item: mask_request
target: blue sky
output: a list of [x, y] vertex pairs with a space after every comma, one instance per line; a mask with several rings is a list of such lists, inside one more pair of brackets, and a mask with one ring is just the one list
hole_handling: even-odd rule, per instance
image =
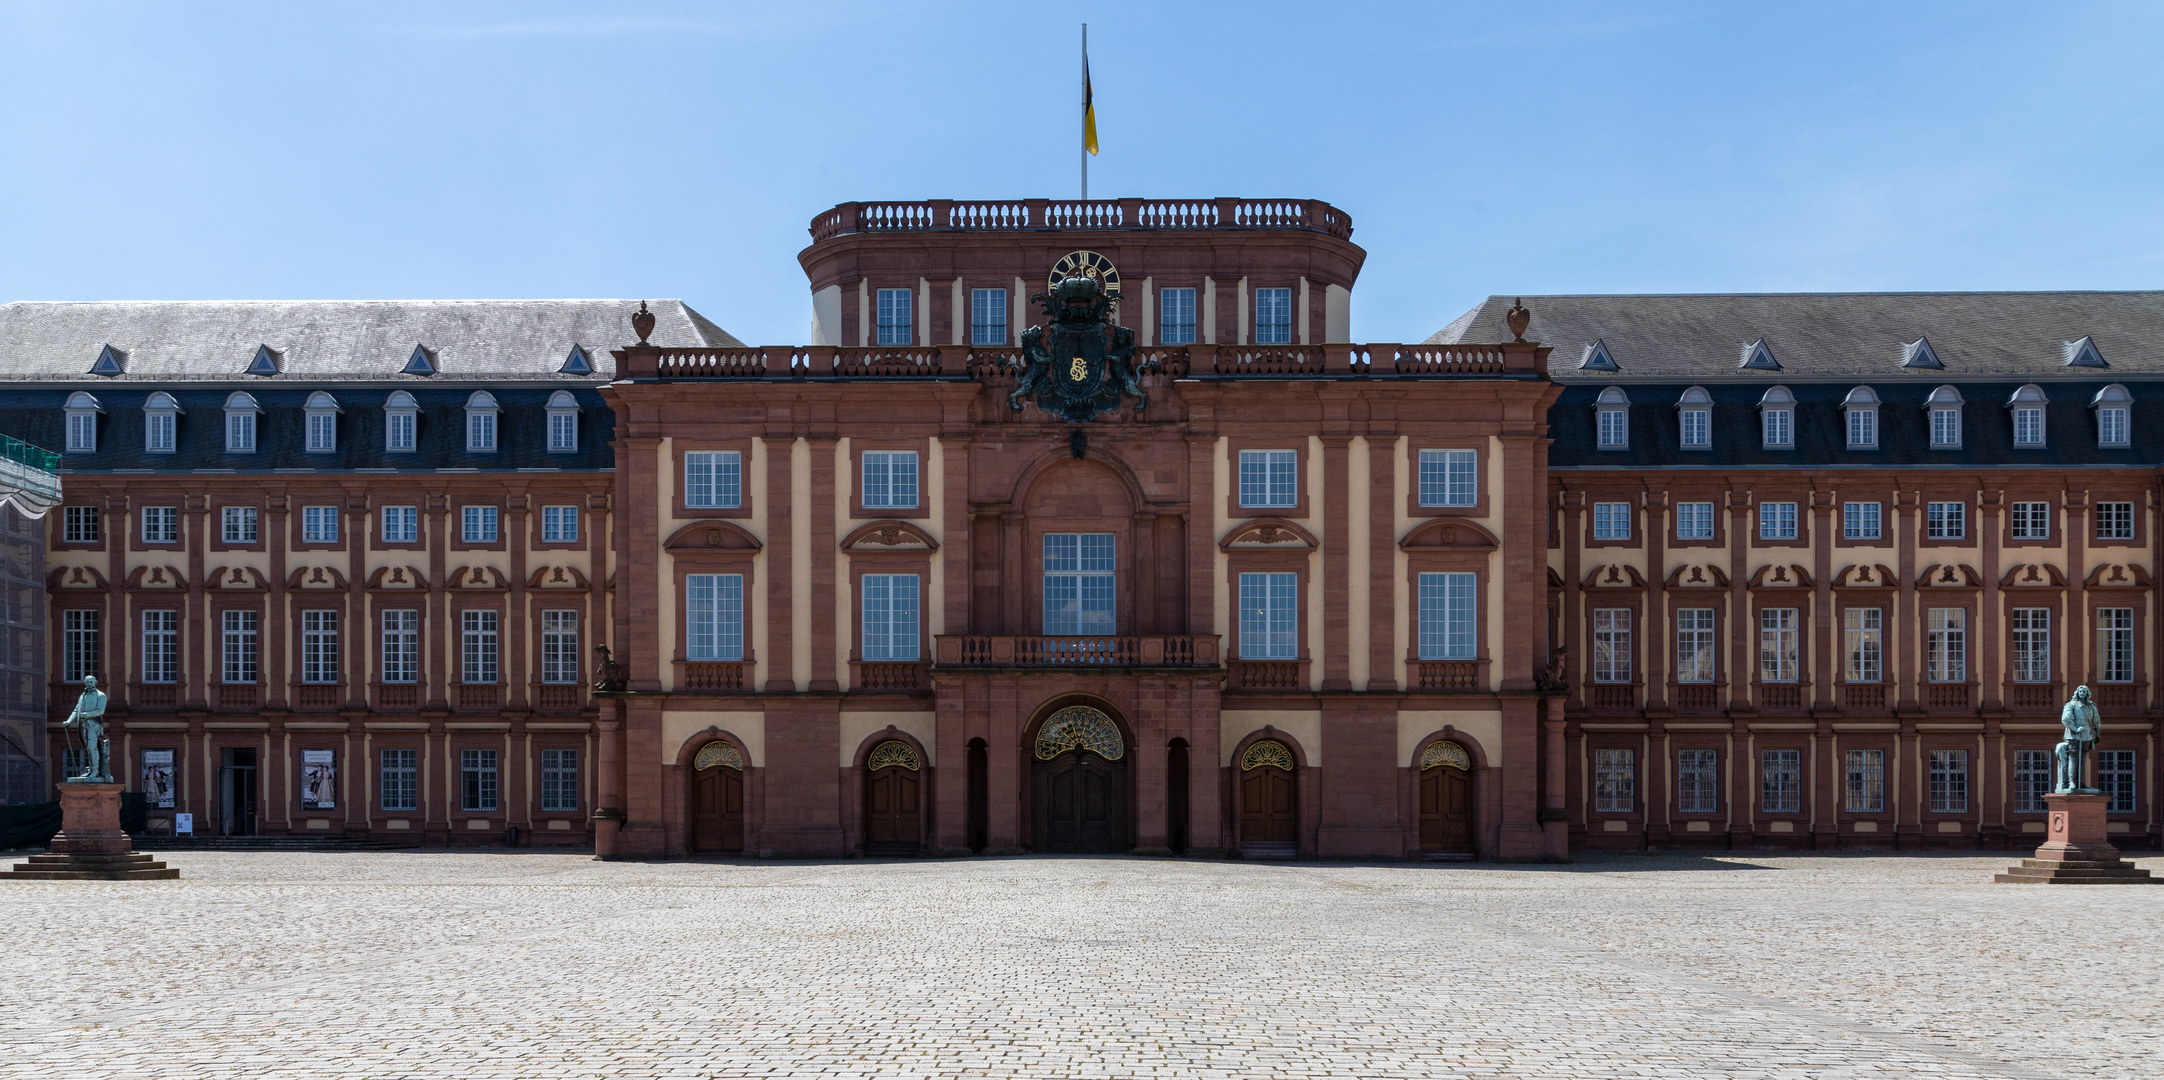
[[2128, 288], [2164, 287], [2163, 5], [2094, 3], [1330, 4], [100, 4], [0, 3], [0, 299], [680, 296], [752, 343], [806, 341], [810, 303], [795, 257], [812, 214], [842, 200], [1075, 195], [1076, 21], [1088, 13], [1102, 146], [1090, 182], [1099, 197], [1316, 197], [1348, 210], [1369, 256], [1353, 301], [1358, 340], [1418, 340], [1489, 293]]

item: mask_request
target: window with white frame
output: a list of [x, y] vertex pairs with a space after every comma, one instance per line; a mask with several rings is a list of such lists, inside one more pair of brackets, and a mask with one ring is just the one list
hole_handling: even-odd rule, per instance
[[174, 610], [146, 610], [141, 613], [142, 653], [142, 681], [146, 683], [171, 684], [178, 682], [178, 613]]
[[1422, 572], [1418, 577], [1419, 658], [1425, 660], [1470, 660], [1478, 657], [1477, 616], [1477, 575], [1470, 572]]
[[1856, 387], [1845, 399], [1842, 406], [1846, 415], [1847, 448], [1852, 450], [1877, 449], [1879, 445], [1878, 425], [1880, 401], [1870, 387]]
[[1680, 444], [1683, 449], [1711, 449], [1711, 396], [1704, 388], [1693, 386], [1685, 391], [1678, 404]]
[[228, 544], [253, 544], [259, 542], [259, 511], [257, 507], [228, 506], [221, 509], [221, 530], [222, 542]]
[[907, 346], [913, 344], [913, 295], [910, 289], [878, 289], [876, 293], [876, 344], [883, 346]]
[[469, 685], [497, 684], [499, 672], [499, 613], [492, 609], [469, 609], [461, 612], [461, 683]]
[[919, 475], [919, 454], [915, 451], [866, 451], [861, 455], [862, 505], [868, 509], [878, 508], [911, 509], [918, 507]]
[[381, 809], [387, 811], [410, 811], [418, 809], [418, 751], [413, 749], [384, 749], [379, 752], [378, 790]]
[[569, 453], [578, 451], [578, 422], [580, 410], [571, 392], [560, 390], [553, 393], [547, 403], [546, 410], [548, 449], [549, 453]]
[[994, 346], [1005, 344], [1007, 339], [1007, 290], [977, 288], [970, 291], [971, 344]]
[[2135, 504], [2131, 502], [2107, 501], [2097, 503], [2095, 512], [2096, 522], [2096, 539], [2101, 540], [2131, 540], [2135, 538]]
[[1844, 752], [1845, 761], [1844, 810], [1853, 813], [1878, 813], [1884, 811], [1884, 751], [1880, 749], [1849, 749]]
[[228, 684], [254, 684], [258, 677], [258, 612], [252, 609], [223, 611], [221, 615], [221, 682]]
[[302, 682], [312, 684], [336, 684], [339, 680], [339, 616], [336, 610], [305, 610], [301, 612], [302, 632]]
[[1676, 505], [1676, 540], [1713, 540], [1715, 535], [1714, 514], [1714, 504], [1710, 502], [1681, 502]]
[[1677, 750], [1678, 811], [1684, 813], [1715, 813], [1719, 810], [1717, 751], [1708, 747]]
[[494, 453], [498, 448], [498, 421], [500, 409], [495, 398], [486, 391], [477, 391], [469, 397], [466, 407], [466, 450], [471, 453]]
[[580, 681], [579, 618], [576, 609], [545, 609], [542, 613], [542, 631], [541, 682], [550, 685], [574, 684]]
[[419, 611], [411, 609], [394, 609], [381, 612], [381, 681], [388, 684], [412, 684], [419, 680]]
[[414, 506], [385, 506], [378, 509], [381, 521], [382, 543], [418, 543], [418, 508]]
[[229, 396], [224, 407], [225, 423], [225, 450], [229, 453], [254, 453], [257, 448], [257, 422], [260, 409], [252, 396], [244, 392], [235, 392]]
[[1843, 611], [1843, 635], [1844, 681], [1850, 683], [1877, 683], [1883, 680], [1883, 609], [1851, 607]]
[[70, 453], [84, 453], [97, 451], [97, 417], [103, 410], [96, 398], [85, 392], [78, 391], [70, 395], [64, 407], [66, 451]]
[[72, 544], [94, 544], [100, 542], [100, 510], [93, 506], [66, 506], [63, 512], [62, 542]]
[[2099, 681], [2109, 683], [2132, 683], [2135, 677], [2135, 608], [2097, 608], [2097, 668]]
[[2099, 448], [2123, 448], [2130, 445], [2130, 421], [2131, 395], [2122, 384], [2112, 384], [2107, 386], [2092, 399], [2091, 406], [2095, 412], [2097, 428], [2097, 444]]
[[1255, 343], [1259, 345], [1290, 344], [1292, 336], [1292, 302], [1290, 288], [1257, 288], [1255, 292]]
[[2051, 507], [2049, 502], [2013, 502], [2011, 509], [2011, 533], [2014, 540], [2049, 540], [2051, 535]]
[[499, 508], [492, 506], [464, 506], [462, 510], [462, 543], [496, 543], [499, 538]]
[[2045, 406], [2048, 400], [2041, 388], [2032, 383], [2017, 390], [2008, 401], [2008, 407], [2012, 415], [2015, 447], [2040, 448], [2046, 445], [2046, 425]]
[[100, 611], [93, 609], [76, 609], [63, 612], [63, 651], [62, 678], [67, 682], [80, 684], [83, 679], [99, 675], [100, 629]]
[[1164, 345], [1183, 345], [1196, 343], [1196, 290], [1192, 288], [1165, 288], [1160, 293], [1159, 342]]
[[[1242, 659], [1289, 660], [1298, 658], [1298, 575], [1293, 573], [1257, 573], [1240, 573], [1238, 580], [1240, 609], [1239, 654]], [[1423, 659], [1426, 655], [1428, 588], [1423, 580], [1421, 600]]]
[[1938, 540], [1954, 540], [1965, 539], [1966, 503], [1956, 502], [1929, 502], [1927, 506], [1927, 539]]
[[2051, 681], [2051, 653], [2050, 608], [2014, 608], [2010, 614], [2013, 652], [2011, 671], [2011, 680], [2022, 683], [2047, 683]]
[[1966, 659], [1966, 610], [1961, 608], [1932, 608], [1927, 611], [1927, 679], [1934, 683], [1963, 683], [1967, 682]]
[[1594, 810], [1600, 813], [1629, 813], [1635, 810], [1635, 751], [1631, 749], [1594, 749]]
[[311, 506], [303, 508], [303, 543], [337, 543], [339, 539], [339, 510], [333, 506]]
[[467, 812], [490, 812], [498, 809], [499, 787], [499, 764], [498, 751], [491, 749], [461, 749], [461, 810]]
[[2021, 750], [2016, 753], [2014, 776], [2015, 811], [2020, 812], [2043, 812], [2048, 808], [2043, 796], [2052, 792], [2054, 787], [2052, 752], [2042, 750]]
[[1716, 644], [1714, 624], [1714, 610], [1710, 608], [1683, 608], [1676, 611], [1676, 657], [1675, 678], [1678, 683], [1713, 683], [1716, 677]]
[[1935, 749], [1928, 752], [1929, 811], [1933, 813], [1964, 813], [1968, 810], [1969, 794], [1969, 771], [1968, 752], [1964, 749]]
[[1600, 683], [1628, 683], [1632, 681], [1631, 610], [1626, 608], [1601, 608], [1593, 611], [1594, 681]]
[[1800, 662], [1799, 640], [1800, 608], [1763, 608], [1759, 614], [1760, 680], [1766, 683], [1793, 683], [1799, 680]]
[[177, 542], [178, 507], [169, 506], [151, 506], [140, 509], [142, 542], [146, 544], [164, 544]]
[[579, 514], [577, 506], [545, 506], [542, 511], [543, 543], [576, 543], [579, 538]]
[[1762, 447], [1766, 449], [1792, 449], [1795, 443], [1795, 400], [1792, 393], [1784, 387], [1775, 386], [1767, 391], [1760, 403]]
[[1963, 439], [1962, 422], [1963, 400], [1955, 386], [1947, 385], [1935, 389], [1926, 401], [1931, 447], [1935, 449], [1955, 449], [1961, 447]]
[[1294, 450], [1242, 450], [1239, 454], [1239, 497], [1242, 508], [1290, 508], [1298, 505], [1297, 467], [1299, 457]]
[[145, 451], [152, 453], [171, 453], [177, 450], [177, 419], [182, 411], [176, 399], [161, 390], [150, 395], [145, 406]]
[[916, 574], [864, 574], [861, 579], [862, 635], [860, 646], [862, 659], [866, 661], [908, 662], [920, 659], [920, 577]]
[[337, 418], [341, 410], [333, 395], [317, 390], [308, 397], [304, 410], [305, 438], [305, 451], [312, 453], [336, 452], [337, 447]]
[[1798, 504], [1794, 502], [1763, 502], [1758, 507], [1759, 536], [1760, 540], [1793, 540], [1798, 538]]
[[1603, 450], [1621, 450], [1629, 448], [1629, 400], [1622, 389], [1611, 386], [1601, 391], [1595, 402], [1597, 448]]
[[1843, 520], [1844, 538], [1850, 540], [1875, 540], [1881, 538], [1881, 504], [1877, 502], [1845, 502], [1843, 509]]
[[417, 448], [417, 438], [418, 404], [409, 392], [394, 391], [388, 398], [385, 407], [385, 448], [387, 452], [415, 452]]
[[578, 810], [578, 749], [542, 749], [541, 754], [541, 811], [546, 812], [569, 812]]
[[690, 574], [686, 578], [687, 659], [699, 661], [739, 661], [743, 659], [743, 578], [741, 574]]
[[684, 502], [688, 508], [739, 508], [741, 504], [741, 451], [719, 451], [715, 452], [688, 452], [684, 454], [685, 469]]
[[2107, 813], [2131, 814], [2137, 811], [2136, 770], [2136, 752], [2132, 750], [2097, 750], [2096, 755], [2097, 787], [2108, 796]]
[[1762, 807], [1768, 813], [1795, 813], [1801, 811], [1801, 751], [1794, 749], [1768, 749], [1761, 752], [1761, 773]]
[[1473, 507], [1478, 501], [1477, 453], [1473, 450], [1424, 449], [1419, 452], [1419, 504], [1424, 507]]
[[1115, 537], [1109, 533], [1046, 533], [1043, 538], [1043, 633], [1049, 635], [1110, 635], [1116, 633], [1115, 586]]
[[1605, 540], [1628, 541], [1631, 537], [1632, 505], [1624, 502], [1601, 502], [1595, 504], [1593, 510], [1594, 540]]

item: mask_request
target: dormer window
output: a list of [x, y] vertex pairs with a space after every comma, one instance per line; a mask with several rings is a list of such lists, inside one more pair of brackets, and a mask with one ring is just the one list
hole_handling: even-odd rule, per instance
[[1596, 431], [1598, 448], [1602, 450], [1627, 450], [1629, 443], [1629, 401], [1623, 390], [1617, 387], [1608, 387], [1600, 393], [1596, 402]]
[[127, 354], [109, 344], [105, 344], [90, 370], [90, 374], [102, 377], [117, 377], [124, 373]]
[[417, 344], [402, 370], [403, 374], [426, 376], [431, 376], [437, 373], [436, 357], [434, 352], [425, 345]]
[[2104, 387], [2094, 398], [2091, 404], [2096, 416], [2098, 444], [2099, 448], [2124, 448], [2130, 446], [2130, 426], [2131, 394], [2124, 385], [2115, 383]]
[[342, 411], [334, 397], [326, 392], [318, 391], [310, 395], [305, 404], [306, 450], [311, 453], [335, 452], [337, 448], [337, 417]]
[[1943, 369], [1943, 365], [1927, 338], [1921, 337], [1914, 342], [1906, 343], [1902, 346], [1902, 364], [1903, 368]]
[[1711, 449], [1711, 399], [1709, 393], [1701, 387], [1693, 386], [1684, 392], [1677, 405], [1681, 437], [1680, 444], [1684, 449]]
[[487, 391], [475, 391], [466, 402], [466, 450], [473, 453], [494, 453], [498, 446], [498, 419], [500, 410], [497, 401]]
[[260, 408], [254, 398], [246, 392], [235, 392], [229, 396], [224, 406], [226, 439], [225, 448], [228, 453], [255, 453], [257, 448], [257, 430]]
[[174, 453], [177, 447], [177, 420], [182, 411], [176, 399], [168, 393], [161, 391], [150, 395], [145, 404], [145, 451], [152, 453]]
[[589, 356], [582, 346], [574, 344], [562, 365], [558, 370], [562, 374], [585, 376], [593, 374], [594, 368]]
[[1877, 449], [1879, 445], [1879, 412], [1880, 400], [1868, 386], [1859, 386], [1852, 390], [1841, 405], [1846, 415], [1847, 448], [1851, 450], [1866, 450]]
[[1761, 413], [1762, 447], [1766, 449], [1791, 449], [1795, 444], [1795, 397], [1784, 387], [1776, 386], [1769, 389], [1762, 397], [1759, 407]]
[[410, 393], [400, 390], [389, 395], [385, 405], [385, 452], [408, 453], [416, 451], [417, 439], [418, 404]]
[[1931, 447], [1935, 449], [1956, 449], [1962, 446], [1962, 412], [1963, 400], [1957, 389], [1951, 385], [1942, 385], [1933, 391], [1926, 403], [1929, 422]]
[[559, 390], [552, 395], [547, 404], [548, 448], [551, 453], [569, 453], [578, 451], [578, 426], [579, 408], [573, 395], [566, 391]]
[[2105, 368], [2109, 367], [2091, 337], [2085, 336], [2075, 341], [2061, 342], [2064, 366], [2077, 367]]
[[282, 353], [260, 344], [245, 370], [246, 374], [253, 376], [276, 376], [282, 372]]
[[2019, 388], [2008, 401], [2007, 406], [2012, 413], [2015, 447], [2040, 448], [2046, 446], [2046, 428], [2045, 407], [2049, 399], [2037, 384], [2028, 384]]
[[1780, 370], [1780, 365], [1763, 339], [1743, 346], [1738, 369], [1749, 370]]
[[1603, 341], [1597, 340], [1586, 347], [1579, 368], [1583, 370], [1618, 371], [1618, 366]]
[[89, 393], [77, 391], [69, 396], [64, 405], [66, 432], [65, 446], [68, 453], [93, 453], [97, 451], [98, 417], [103, 411], [97, 399]]

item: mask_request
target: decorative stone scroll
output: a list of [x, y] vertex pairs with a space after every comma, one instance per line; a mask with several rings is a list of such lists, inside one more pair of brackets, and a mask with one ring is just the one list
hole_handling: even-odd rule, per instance
[[1422, 753], [1419, 766], [1423, 771], [1440, 766], [1446, 766], [1470, 772], [1472, 764], [1469, 754], [1462, 745], [1450, 740], [1439, 740], [1429, 744]]
[[1239, 767], [1244, 771], [1266, 766], [1282, 769], [1289, 772], [1295, 770], [1295, 762], [1290, 750], [1284, 743], [1266, 739], [1255, 742], [1242, 754]]
[[725, 741], [717, 740], [708, 743], [700, 749], [694, 760], [694, 771], [701, 771], [718, 766], [722, 766], [742, 772], [745, 766], [740, 753], [734, 745]]
[[868, 756], [866, 766], [867, 770], [874, 771], [890, 767], [899, 767], [914, 771], [921, 770], [921, 761], [915, 749], [905, 742], [898, 740], [887, 740], [873, 747]]
[[1124, 758], [1124, 741], [1115, 722], [1103, 711], [1087, 706], [1069, 706], [1054, 713], [1041, 728], [1033, 751], [1037, 760], [1051, 760], [1072, 749], [1085, 749], [1111, 762]]

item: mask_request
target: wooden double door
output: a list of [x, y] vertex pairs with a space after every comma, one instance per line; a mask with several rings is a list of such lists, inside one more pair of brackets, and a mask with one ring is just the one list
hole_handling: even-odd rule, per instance
[[1475, 850], [1474, 837], [1474, 807], [1472, 777], [1467, 771], [1447, 765], [1424, 769], [1420, 775], [1419, 802], [1420, 850], [1424, 852], [1473, 854]]
[[896, 765], [867, 772], [864, 799], [864, 848], [867, 854], [908, 854], [920, 851], [923, 831], [921, 778], [918, 770]]
[[740, 770], [723, 765], [701, 769], [693, 773], [691, 785], [691, 850], [698, 853], [739, 852], [744, 849], [744, 776]]
[[1261, 848], [1289, 847], [1297, 844], [1298, 828], [1296, 778], [1290, 770], [1270, 765], [1260, 765], [1243, 771], [1241, 775], [1239, 835], [1243, 851]]
[[1032, 812], [1032, 850], [1050, 853], [1110, 853], [1127, 851], [1133, 846], [1127, 834], [1127, 771], [1124, 761], [1111, 762], [1087, 750], [1075, 748], [1049, 761], [1033, 761], [1031, 780]]

